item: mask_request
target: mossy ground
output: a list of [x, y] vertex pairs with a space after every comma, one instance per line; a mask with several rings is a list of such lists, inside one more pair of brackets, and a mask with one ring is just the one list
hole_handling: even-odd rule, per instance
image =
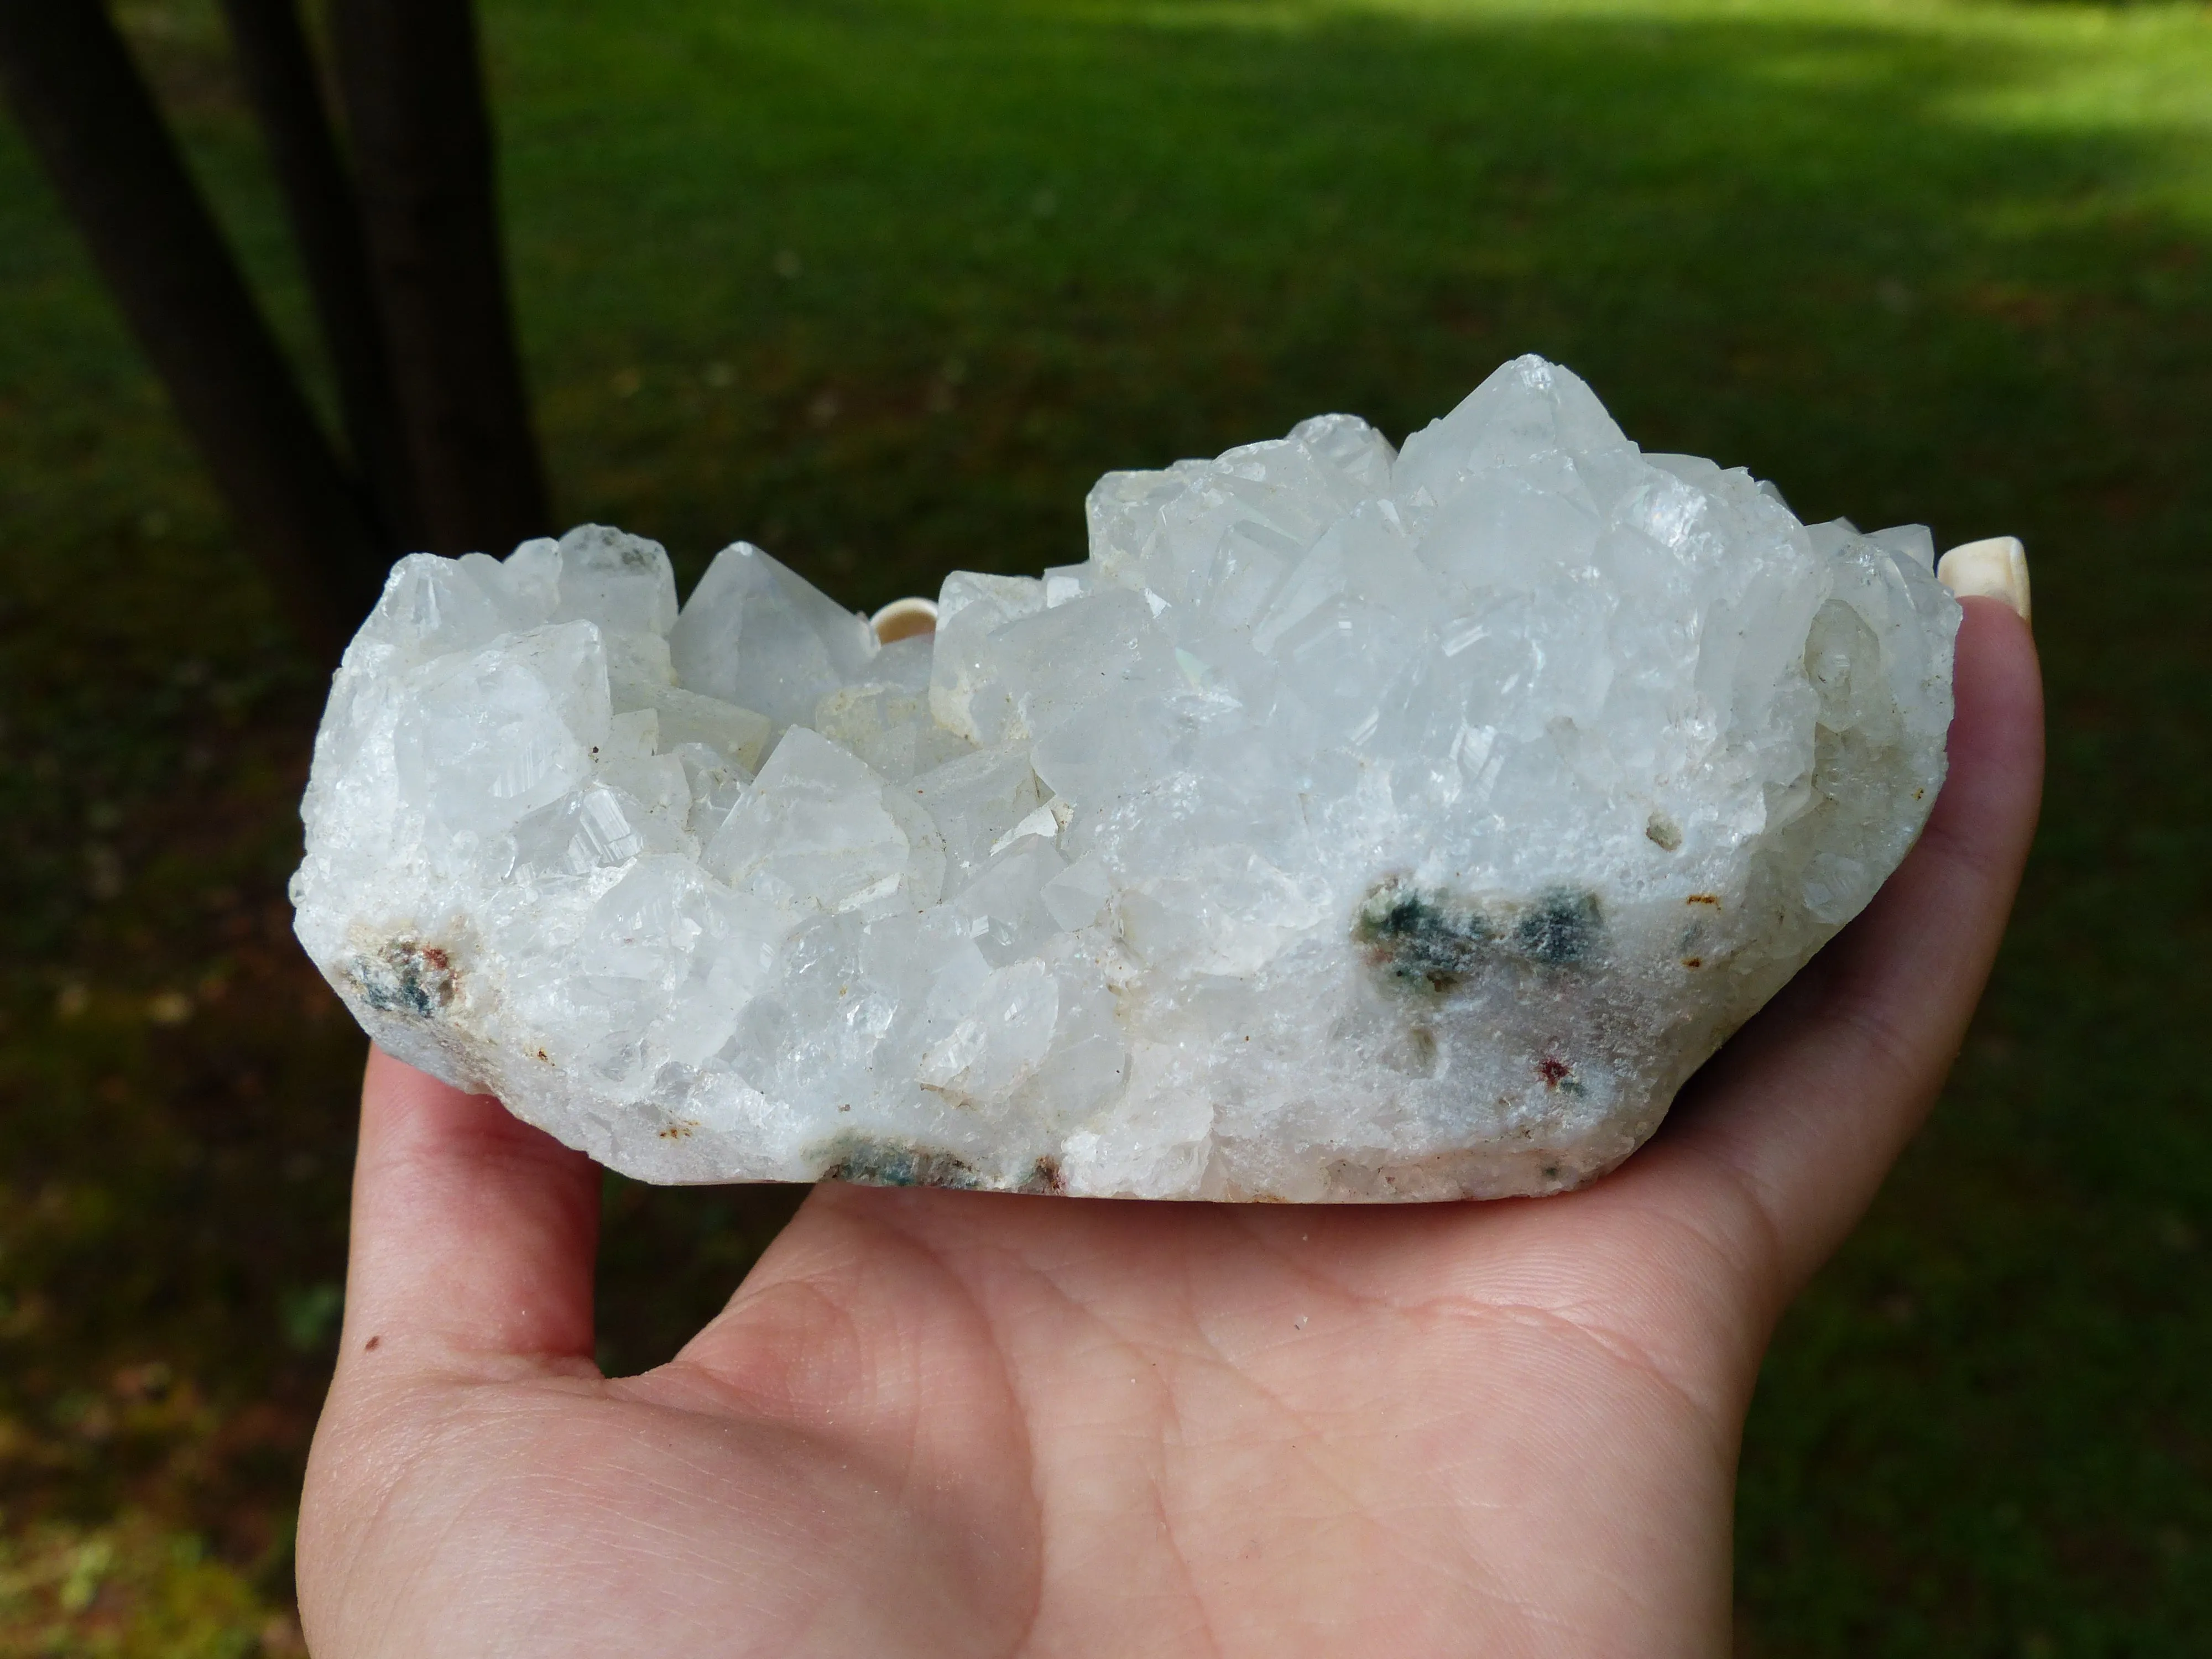
[[[1401, 436], [1512, 353], [1537, 349], [1582, 371], [1641, 441], [1753, 466], [1808, 515], [1931, 522], [1942, 544], [2009, 531], [2029, 540], [2052, 702], [2051, 803], [2011, 944], [1942, 1109], [1858, 1237], [1786, 1322], [1753, 1416], [1741, 1485], [1741, 1647], [1747, 1655], [2183, 1656], [2212, 1650], [2212, 1121], [2207, 1109], [2207, 538], [2212, 538], [2212, 22], [2199, 9], [1652, 0], [1533, 5], [1423, 0], [484, 0], [523, 332], [562, 520], [603, 519], [666, 539], [687, 574], [742, 533], [857, 605], [931, 589], [947, 565], [1026, 571], [1079, 556], [1080, 492], [1100, 470], [1213, 452], [1328, 407], [1359, 410]], [[318, 685], [279, 633], [165, 408], [11, 132], [0, 131], [0, 1655], [289, 1651], [289, 1522], [337, 1309], [357, 1035], [289, 945], [282, 893]], [[649, 1364], [727, 1293], [790, 1197], [612, 1184], [605, 1269], [607, 1361]], [[303, 302], [208, 0], [123, 7], [287, 336], [309, 357]]]

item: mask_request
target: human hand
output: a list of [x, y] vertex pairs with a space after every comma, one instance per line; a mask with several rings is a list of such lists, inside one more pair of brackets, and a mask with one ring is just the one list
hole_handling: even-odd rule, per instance
[[1715, 1655], [1729, 1648], [1731, 1506], [1737, 1443], [1760, 1356], [1779, 1310], [1855, 1222], [1937, 1093], [1987, 975], [2030, 841], [2041, 776], [2040, 693], [2027, 629], [1997, 601], [1974, 599], [1960, 639], [1950, 776], [1923, 840], [1874, 903], [1693, 1080], [1657, 1139], [1614, 1175], [1571, 1196], [1478, 1204], [1331, 1208], [1126, 1202], [819, 1187], [720, 1314], [670, 1364], [638, 1377], [605, 1379], [591, 1362], [598, 1173], [585, 1159], [480, 1100], [373, 1054], [366, 1085], [343, 1352], [309, 1467], [298, 1546], [304, 1627], [319, 1657], [563, 1655]]

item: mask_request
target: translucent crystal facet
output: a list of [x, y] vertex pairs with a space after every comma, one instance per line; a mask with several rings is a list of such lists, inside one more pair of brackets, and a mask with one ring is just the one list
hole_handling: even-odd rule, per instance
[[1102, 478], [1089, 498], [1090, 558], [1036, 579], [953, 573], [939, 594], [938, 633], [878, 647], [868, 624], [749, 544], [726, 550], [683, 607], [658, 544], [595, 526], [492, 558], [403, 560], [337, 677], [304, 807], [308, 851], [292, 886], [302, 943], [379, 1042], [630, 1174], [657, 1182], [830, 1178], [1088, 1194], [1302, 1200], [1420, 1199], [1553, 1192], [1602, 1174], [1651, 1133], [1680, 1083], [1869, 898], [1919, 832], [1942, 778], [1957, 605], [1935, 580], [1926, 532], [1801, 525], [1771, 487], [1703, 459], [1638, 452], [1573, 374], [1532, 356], [1508, 364], [1399, 452], [1357, 418], [1331, 415], [1213, 459]]

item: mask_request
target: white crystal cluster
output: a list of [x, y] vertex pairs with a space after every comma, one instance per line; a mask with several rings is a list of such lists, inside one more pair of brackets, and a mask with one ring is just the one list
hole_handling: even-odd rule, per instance
[[1103, 477], [1089, 497], [1090, 558], [1036, 579], [955, 573], [943, 585], [938, 633], [879, 647], [868, 624], [749, 544], [725, 550], [682, 608], [659, 545], [593, 526], [494, 558], [404, 560], [337, 673], [304, 805], [307, 855], [292, 885], [302, 943], [380, 1044], [634, 1176], [664, 1182], [830, 1178], [1091, 1194], [1289, 1200], [1425, 1199], [1552, 1192], [1603, 1173], [1650, 1134], [1682, 1080], [1869, 898], [1919, 831], [1942, 777], [1957, 604], [1933, 579], [1926, 532], [1801, 525], [1771, 488], [1699, 459], [1639, 453], [1572, 374], [1524, 356], [1396, 452], [1363, 421], [1330, 415], [1212, 460]]

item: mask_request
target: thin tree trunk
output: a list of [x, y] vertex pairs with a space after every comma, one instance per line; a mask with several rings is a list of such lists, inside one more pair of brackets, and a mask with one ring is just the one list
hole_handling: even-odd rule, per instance
[[387, 562], [359, 492], [328, 444], [114, 26], [99, 0], [0, 0], [0, 80], [21, 123], [231, 508], [244, 546], [258, 559], [305, 641], [331, 661], [376, 595]]
[[422, 518], [415, 497], [353, 184], [333, 135], [310, 45], [302, 27], [296, 0], [222, 0], [237, 60], [280, 183], [336, 379], [349, 446], [393, 553], [422, 545]]
[[331, 14], [338, 78], [392, 372], [407, 435], [409, 460], [429, 548], [452, 555], [475, 550], [499, 553], [549, 527], [546, 493], [514, 343], [496, 215], [491, 130], [483, 88], [475, 21], [469, 0], [335, 0]]

